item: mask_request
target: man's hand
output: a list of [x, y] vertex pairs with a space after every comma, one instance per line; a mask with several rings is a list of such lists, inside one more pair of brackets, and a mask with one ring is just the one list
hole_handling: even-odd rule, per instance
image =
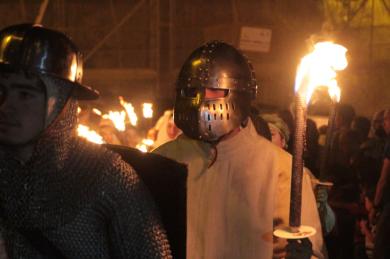
[[284, 239], [274, 237], [273, 250], [273, 259], [310, 259], [312, 255], [312, 245], [309, 239], [308, 238], [295, 240], [288, 240], [288, 242]]
[[287, 252], [286, 248], [287, 248], [288, 243], [286, 239], [276, 237], [275, 235], [273, 238], [273, 259], [279, 259], [286, 258]]
[[313, 253], [312, 249], [312, 245], [311, 241], [307, 238], [303, 238], [305, 239], [291, 240], [288, 241], [287, 250], [287, 254], [286, 259], [310, 259]]

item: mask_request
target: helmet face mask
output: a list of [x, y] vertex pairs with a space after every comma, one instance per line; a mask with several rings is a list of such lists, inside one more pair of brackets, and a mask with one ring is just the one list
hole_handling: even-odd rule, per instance
[[[222, 137], [240, 126], [249, 115], [251, 100], [255, 98], [257, 87], [256, 81], [250, 64], [246, 58], [238, 51], [233, 47], [225, 43], [219, 42], [211, 42], [194, 51], [184, 64], [179, 76], [177, 83], [177, 90], [174, 114], [174, 119], [176, 124], [188, 137], [209, 142], [213, 142], [217, 141]], [[222, 90], [224, 93], [216, 98], [205, 96], [206, 89], [215, 90]]]

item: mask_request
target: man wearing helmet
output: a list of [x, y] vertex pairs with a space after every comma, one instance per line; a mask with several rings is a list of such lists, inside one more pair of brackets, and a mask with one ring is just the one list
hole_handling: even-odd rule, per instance
[[170, 258], [169, 246], [152, 200], [133, 169], [117, 155], [99, 146], [79, 139], [76, 134], [78, 99], [95, 99], [99, 96], [97, 92], [81, 84], [82, 72], [82, 61], [80, 53], [70, 39], [62, 33], [35, 25], [23, 24], [8, 27], [0, 31], [0, 225], [0, 229], [9, 258]]
[[[286, 250], [273, 237], [274, 224], [288, 222], [289, 208], [291, 157], [284, 151], [258, 135], [249, 117], [251, 100], [255, 98], [257, 90], [257, 83], [250, 63], [240, 52], [230, 45], [220, 42], [210, 42], [195, 50], [183, 65], [177, 81], [177, 91], [174, 114], [175, 124], [185, 133], [175, 140], [158, 148], [155, 152], [188, 165], [187, 198], [187, 258], [195, 259], [200, 258], [279, 258], [286, 257]], [[309, 177], [305, 176], [303, 191], [302, 224], [317, 228], [317, 234], [311, 238], [314, 255], [323, 259], [321, 228], [314, 196], [311, 187]], [[298, 258], [310, 258], [311, 248], [307, 254]]]

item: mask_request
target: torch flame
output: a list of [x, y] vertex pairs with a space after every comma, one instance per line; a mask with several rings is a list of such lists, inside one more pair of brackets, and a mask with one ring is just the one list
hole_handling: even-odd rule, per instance
[[333, 81], [333, 83], [329, 84], [328, 87], [328, 91], [329, 95], [333, 102], [338, 103], [340, 100], [341, 94], [341, 90], [339, 86], [338, 85], [336, 80]]
[[152, 118], [153, 116], [153, 104], [151, 103], [143, 103], [143, 114], [144, 118]]
[[136, 148], [142, 152], [146, 153], [151, 147], [152, 145], [153, 147], [154, 141], [155, 140], [149, 139], [143, 139], [141, 143], [136, 146]]
[[124, 131], [125, 129], [125, 119], [126, 115], [125, 111], [109, 111], [109, 113], [102, 116], [105, 119], [109, 119], [113, 122], [116, 129], [120, 131]]
[[93, 113], [94, 113], [100, 116], [102, 115], [102, 113], [99, 109], [95, 108], [92, 109]]
[[120, 103], [125, 109], [131, 124], [131, 125], [135, 126], [137, 125], [137, 121], [138, 119], [136, 114], [134, 110], [134, 108], [132, 104], [128, 102], [126, 102], [122, 96], [119, 96], [119, 99]]
[[311, 96], [317, 86], [326, 86], [333, 101], [340, 101], [340, 89], [338, 86], [336, 78], [336, 71], [343, 70], [347, 67], [348, 64], [346, 56], [347, 49], [340, 45], [329, 42], [320, 42], [314, 45], [314, 50], [303, 58], [299, 64], [295, 81], [295, 91], [305, 98], [307, 104], [309, 103]]
[[98, 144], [103, 144], [104, 142], [102, 136], [101, 136], [96, 132], [92, 130], [89, 129], [89, 127], [81, 124], [79, 124], [77, 130], [78, 136], [82, 137], [86, 139], [91, 142]]

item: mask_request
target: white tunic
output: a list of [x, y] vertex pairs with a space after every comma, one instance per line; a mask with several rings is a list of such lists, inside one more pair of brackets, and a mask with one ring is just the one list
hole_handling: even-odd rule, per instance
[[[187, 259], [216, 259], [223, 258], [268, 259], [272, 258], [273, 246], [272, 242], [273, 220], [278, 217], [288, 224], [291, 169], [291, 156], [287, 153], [256, 133], [253, 125], [250, 121], [247, 127], [231, 138], [221, 142], [217, 146], [217, 155], [215, 163], [209, 168], [213, 155], [212, 150], [208, 144], [181, 136], [177, 139], [158, 148], [155, 152], [188, 165], [187, 226]], [[304, 179], [302, 209], [302, 224], [316, 228], [317, 234], [311, 239], [315, 253], [322, 259], [322, 248], [323, 244], [319, 219], [316, 204], [309, 177], [306, 175]]]

